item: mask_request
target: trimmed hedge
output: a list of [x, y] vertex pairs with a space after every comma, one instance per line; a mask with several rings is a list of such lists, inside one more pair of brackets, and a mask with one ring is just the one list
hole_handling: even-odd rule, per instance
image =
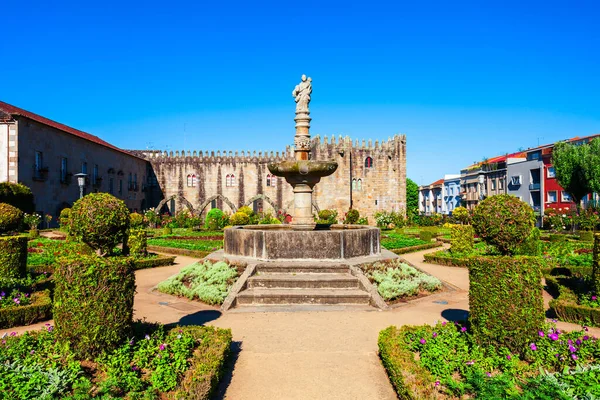
[[425, 244], [412, 246], [389, 250], [396, 254], [404, 254], [423, 250], [440, 247], [443, 245], [441, 242], [430, 242], [432, 243], [427, 243]]
[[131, 230], [130, 228], [127, 241], [127, 246], [131, 255], [138, 256], [145, 256], [147, 253], [147, 241], [146, 232], [144, 228], [136, 228]]
[[0, 203], [0, 234], [13, 233], [20, 230], [23, 224], [24, 217], [24, 213], [18, 208], [6, 203]]
[[590, 242], [594, 241], [594, 232], [592, 231], [580, 231], [579, 234], [579, 239], [582, 241]]
[[421, 400], [438, 398], [434, 389], [434, 379], [430, 372], [415, 361], [413, 353], [404, 345], [405, 341], [405, 335], [415, 330], [418, 327], [405, 326], [398, 328], [394, 326], [390, 326], [379, 333], [378, 341], [379, 355], [390, 380], [397, 392], [398, 398], [409, 400]]
[[549, 241], [552, 242], [565, 242], [568, 240], [568, 236], [567, 235], [559, 234], [550, 234], [548, 238]]
[[450, 252], [456, 254], [468, 254], [472, 252], [474, 247], [474, 228], [470, 225], [454, 225], [451, 229], [451, 243]]
[[4, 308], [0, 308], [0, 329], [10, 328], [17, 326], [26, 326], [41, 321], [52, 319], [52, 303], [49, 289], [39, 292], [35, 292], [31, 294], [31, 304], [23, 306]]
[[531, 256], [541, 256], [542, 250], [540, 239], [541, 233], [538, 227], [532, 229], [532, 231], [530, 235], [517, 249], [516, 253], [520, 255]]
[[419, 239], [424, 241], [428, 241], [428, 242], [432, 240], [436, 234], [437, 233], [429, 230], [421, 230], [419, 233]]
[[25, 275], [27, 266], [27, 256], [28, 236], [5, 236], [0, 238], [0, 279], [19, 278]]
[[594, 235], [593, 258], [591, 279], [592, 281], [592, 286], [594, 291], [596, 295], [600, 295], [600, 233]]
[[0, 185], [0, 203], [7, 203], [17, 208], [26, 213], [33, 213], [35, 210], [34, 197], [30, 188], [22, 184], [7, 182], [2, 182]]
[[59, 225], [61, 229], [68, 231], [70, 223], [70, 220], [71, 208], [65, 208], [61, 210], [59, 217]]
[[212, 398], [216, 392], [220, 381], [226, 373], [226, 362], [230, 353], [232, 338], [231, 330], [227, 329], [221, 329], [208, 326], [191, 326], [180, 328], [192, 334], [199, 344], [198, 348], [194, 352], [190, 363], [190, 367], [180, 383], [178, 389], [174, 394], [173, 398], [179, 399], [200, 400], [208, 400]]
[[557, 297], [549, 302], [550, 310], [562, 321], [584, 324], [594, 326], [600, 326], [600, 308], [594, 308], [578, 304], [578, 299], [576, 294], [570, 289], [560, 283], [560, 277], [546, 276], [545, 278], [549, 293]]
[[106, 350], [114, 349], [127, 337], [131, 334], [135, 288], [135, 277], [132, 258], [104, 258], [96, 256], [78, 256], [60, 258], [54, 275], [55, 287], [54, 306], [53, 311], [58, 340], [69, 345], [71, 351], [79, 358], [90, 358]]
[[135, 270], [145, 269], [172, 265], [174, 264], [175, 256], [158, 256], [153, 258], [147, 259], [143, 259], [135, 260], [133, 266]]
[[170, 247], [157, 246], [149, 245], [148, 249], [155, 252], [171, 254], [180, 255], [198, 258], [203, 258], [212, 253], [211, 251], [190, 250]]
[[500, 346], [505, 346], [516, 354], [522, 352], [526, 345], [534, 340], [545, 321], [541, 279], [541, 262], [533, 257], [474, 257], [469, 259], [468, 267], [470, 284], [469, 295], [469, 307], [470, 313], [469, 320], [474, 337], [481, 345]]
[[442, 265], [446, 266], [461, 267], [468, 267], [470, 260], [468, 257], [462, 258], [458, 258], [447, 255], [448, 253], [445, 251], [438, 251], [436, 252], [424, 254], [424, 261], [430, 263]]

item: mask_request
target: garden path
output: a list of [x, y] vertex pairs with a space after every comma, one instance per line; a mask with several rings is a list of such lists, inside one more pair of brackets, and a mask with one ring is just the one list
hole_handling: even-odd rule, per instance
[[[151, 291], [156, 284], [197, 260], [189, 257], [178, 256], [174, 266], [136, 271], [137, 291], [135, 302], [135, 317], [163, 323], [205, 324], [231, 329], [233, 333], [235, 362], [231, 374], [222, 385], [220, 396], [227, 399], [393, 399], [397, 398], [377, 355], [377, 338], [379, 331], [391, 325], [418, 324], [432, 324], [441, 319], [463, 319], [468, 308], [468, 275], [466, 270], [422, 263], [422, 255], [435, 249], [403, 256], [416, 266], [448, 282], [457, 288], [408, 303], [400, 304], [389, 311], [365, 310], [348, 311], [341, 307], [330, 308], [316, 307], [298, 312], [291, 308], [278, 312], [244, 312], [235, 310], [222, 314], [218, 308]], [[42, 329], [44, 323], [0, 331], [0, 335], [5, 332]], [[558, 324], [563, 329], [577, 329], [576, 324]], [[592, 334], [600, 336], [600, 328], [590, 329]]]

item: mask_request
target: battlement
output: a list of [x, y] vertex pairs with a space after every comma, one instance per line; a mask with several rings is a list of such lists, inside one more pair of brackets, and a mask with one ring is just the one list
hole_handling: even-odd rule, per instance
[[348, 136], [339, 135], [337, 140], [335, 134], [330, 137], [326, 136], [322, 138], [318, 135], [314, 136], [311, 140], [312, 147], [319, 146], [323, 147], [332, 146], [340, 148], [351, 148], [356, 150], [379, 151], [386, 151], [393, 150], [397, 144], [406, 144], [406, 135], [402, 134], [398, 134], [388, 138], [388, 140], [375, 140], [374, 144], [371, 139], [366, 140], [364, 139], [361, 140], [357, 139], [353, 140]]

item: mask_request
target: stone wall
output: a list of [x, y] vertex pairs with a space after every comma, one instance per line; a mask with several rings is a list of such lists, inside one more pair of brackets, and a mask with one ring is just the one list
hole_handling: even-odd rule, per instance
[[[292, 214], [293, 192], [283, 178], [274, 177], [275, 185], [267, 183], [268, 163], [293, 158], [293, 150], [289, 147], [283, 152], [254, 153], [238, 152], [192, 152], [132, 151], [150, 161], [156, 181], [153, 190], [165, 200], [161, 204], [176, 212], [184, 208], [191, 208], [194, 213], [204, 213], [214, 205], [230, 213], [244, 205], [254, 206], [263, 211], [275, 213], [279, 211]], [[350, 138], [313, 138], [311, 145], [311, 158], [317, 160], [334, 160], [338, 162], [338, 170], [332, 175], [322, 179], [321, 183], [317, 184], [313, 201], [316, 209], [336, 209], [342, 219], [349, 207], [352, 196], [352, 206], [373, 222], [372, 214], [380, 210], [404, 210], [406, 206], [406, 137], [401, 134], [382, 142], [352, 142]], [[228, 175], [234, 177], [232, 181], [227, 179]], [[366, 164], [367, 156], [372, 159]]]

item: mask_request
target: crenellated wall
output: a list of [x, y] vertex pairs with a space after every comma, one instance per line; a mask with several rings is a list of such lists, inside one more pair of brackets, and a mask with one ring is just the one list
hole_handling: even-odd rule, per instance
[[[184, 206], [192, 208], [194, 212], [204, 213], [214, 205], [230, 213], [242, 205], [250, 205], [262, 210], [273, 212], [279, 210], [293, 214], [292, 206], [293, 192], [283, 178], [274, 177], [275, 186], [267, 184], [268, 169], [266, 164], [293, 158], [293, 149], [288, 147], [282, 152], [241, 152], [224, 151], [210, 152], [170, 151], [134, 151], [135, 154], [144, 156], [150, 163], [155, 176], [149, 175], [148, 186], [164, 199], [161, 203], [178, 211]], [[337, 209], [342, 220], [352, 201], [352, 206], [373, 223], [372, 215], [379, 210], [404, 210], [406, 203], [406, 135], [397, 135], [385, 141], [353, 141], [348, 137], [314, 137], [311, 142], [311, 158], [317, 160], [334, 160], [338, 162], [338, 170], [332, 175], [322, 179], [315, 189], [314, 204], [319, 209]], [[365, 166], [366, 157], [372, 157], [372, 167]], [[188, 180], [188, 176], [195, 176], [195, 181]], [[227, 179], [233, 174], [233, 181]]]

